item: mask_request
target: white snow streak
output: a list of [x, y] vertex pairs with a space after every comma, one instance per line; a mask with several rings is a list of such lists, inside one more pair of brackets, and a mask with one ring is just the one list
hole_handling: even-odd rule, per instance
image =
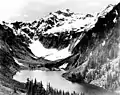
[[18, 65], [24, 66], [22, 63], [18, 62], [16, 58], [13, 57], [13, 58]]

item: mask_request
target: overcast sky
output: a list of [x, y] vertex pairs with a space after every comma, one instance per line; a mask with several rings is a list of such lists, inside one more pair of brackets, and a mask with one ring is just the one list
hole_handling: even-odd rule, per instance
[[98, 12], [105, 8], [108, 4], [118, 4], [116, 3], [120, 2], [119, 0], [0, 0], [0, 20], [11, 21], [20, 20], [25, 21], [29, 21], [33, 20], [38, 19], [45, 16], [46, 15], [50, 12], [54, 12], [58, 10], [65, 9], [69, 9], [74, 12], [81, 13], [91, 13]]

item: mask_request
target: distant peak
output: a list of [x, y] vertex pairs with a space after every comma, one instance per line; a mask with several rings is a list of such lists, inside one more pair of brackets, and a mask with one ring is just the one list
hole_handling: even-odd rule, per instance
[[59, 10], [54, 13], [56, 13], [60, 15], [62, 14], [62, 15], [66, 16], [70, 16], [75, 13], [69, 10], [71, 9], [66, 9], [64, 10]]

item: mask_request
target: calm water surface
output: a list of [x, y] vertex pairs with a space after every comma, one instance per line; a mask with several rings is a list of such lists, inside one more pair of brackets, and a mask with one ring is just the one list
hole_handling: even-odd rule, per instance
[[45, 71], [37, 70], [31, 71], [27, 70], [23, 70], [21, 71], [16, 73], [16, 75], [12, 78], [14, 79], [21, 82], [26, 82], [27, 80], [27, 78], [33, 79], [34, 81], [35, 77], [38, 82], [42, 81], [44, 87], [46, 88], [47, 84], [50, 83], [53, 88], [61, 89], [62, 90], [72, 92], [74, 91], [78, 93], [83, 92], [87, 94], [85, 95], [115, 95], [115, 94], [108, 92], [105, 90], [99, 87], [93, 85], [87, 84], [83, 84], [73, 83], [67, 80], [62, 77], [61, 76], [63, 72], [64, 74], [64, 71]]

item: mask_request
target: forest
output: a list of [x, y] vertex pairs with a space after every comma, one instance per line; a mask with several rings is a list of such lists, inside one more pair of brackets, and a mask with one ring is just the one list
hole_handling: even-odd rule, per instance
[[37, 82], [36, 78], [35, 81], [27, 79], [27, 81], [25, 85], [26, 91], [27, 94], [25, 95], [86, 95], [84, 93], [78, 94], [80, 93], [76, 93], [75, 90], [73, 93], [67, 92], [65, 92], [61, 90], [56, 89], [52, 87], [51, 87], [50, 83], [48, 83], [46, 89], [44, 87], [42, 81], [41, 82]]

